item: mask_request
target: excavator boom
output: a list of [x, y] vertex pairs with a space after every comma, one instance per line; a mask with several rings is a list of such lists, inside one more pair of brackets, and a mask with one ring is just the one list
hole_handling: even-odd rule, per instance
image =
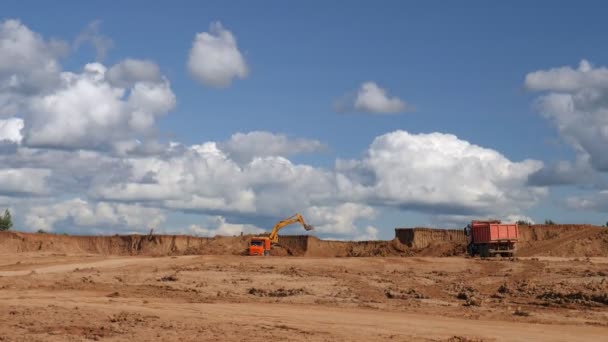
[[278, 243], [278, 232], [283, 228], [287, 226], [299, 222], [303, 226], [305, 230], [309, 231], [314, 229], [314, 227], [306, 223], [303, 217], [298, 213], [290, 217], [280, 221], [274, 226], [272, 231], [269, 236], [271, 243]]
[[279, 239], [278, 232], [283, 228], [287, 226], [295, 223], [299, 223], [303, 226], [305, 230], [309, 231], [314, 229], [314, 227], [306, 223], [303, 217], [299, 213], [276, 223], [268, 237], [252, 237], [249, 247], [249, 255], [270, 255], [270, 250], [272, 245], [276, 245]]

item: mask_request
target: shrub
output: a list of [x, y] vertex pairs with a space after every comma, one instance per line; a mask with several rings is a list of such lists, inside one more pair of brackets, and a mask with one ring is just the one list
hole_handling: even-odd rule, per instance
[[12, 218], [9, 210], [7, 209], [6, 209], [3, 216], [0, 217], [0, 231], [6, 231], [11, 229], [13, 225], [12, 220]]

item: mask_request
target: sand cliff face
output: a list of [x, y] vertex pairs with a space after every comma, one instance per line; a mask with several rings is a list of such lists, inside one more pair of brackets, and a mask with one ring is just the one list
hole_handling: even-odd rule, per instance
[[[207, 238], [179, 235], [70, 236], [64, 235], [11, 232], [0, 232], [0, 252], [13, 253], [43, 251], [43, 252], [72, 254], [77, 253], [109, 255], [146, 255], [150, 256], [198, 254], [205, 255], [242, 255], [246, 253], [249, 236]], [[273, 255], [322, 257], [360, 257], [383, 256], [441, 256], [464, 255], [466, 239], [462, 231], [420, 228], [396, 229], [396, 239], [387, 241], [342, 241], [322, 240], [312, 236], [281, 236], [279, 241], [280, 247]], [[521, 239], [518, 245], [518, 256], [567, 256], [577, 257], [608, 256], [608, 228], [586, 225], [535, 225], [531, 226], [520, 226]]]
[[72, 236], [49, 234], [38, 234], [14, 232], [0, 232], [0, 250], [13, 253], [43, 251], [58, 253], [84, 253], [108, 255], [174, 255], [197, 254], [240, 254], [245, 250], [248, 242], [247, 237], [222, 237], [208, 238], [178, 235], [126, 235], [104, 236]]
[[532, 226], [520, 226], [521, 241], [518, 248], [518, 255], [523, 256], [556, 256], [569, 257], [567, 256], [580, 257], [608, 256], [608, 228], [589, 225], [532, 225]]

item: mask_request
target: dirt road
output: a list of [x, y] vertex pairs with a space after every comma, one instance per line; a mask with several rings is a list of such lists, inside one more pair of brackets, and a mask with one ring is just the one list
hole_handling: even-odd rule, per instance
[[461, 258], [302, 258], [284, 257], [256, 258], [232, 256], [141, 257], [104, 257], [92, 255], [46, 255], [29, 253], [0, 255], [0, 341], [193, 341], [208, 340], [257, 341], [267, 340], [324, 341], [359, 340], [432, 341], [608, 341], [608, 300], [607, 259], [542, 259], [486, 261]]

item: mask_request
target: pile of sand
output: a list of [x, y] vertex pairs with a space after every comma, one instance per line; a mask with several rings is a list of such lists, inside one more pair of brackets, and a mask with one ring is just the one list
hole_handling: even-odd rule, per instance
[[521, 239], [518, 245], [518, 256], [546, 256], [579, 257], [608, 256], [608, 228], [589, 225], [535, 225], [531, 226], [519, 226]]
[[387, 241], [340, 241], [322, 240], [312, 236], [308, 238], [308, 244], [304, 256], [321, 257], [370, 257], [379, 256], [383, 257], [392, 256], [409, 256], [413, 255], [412, 250], [405, 245], [401, 244], [398, 239]]

